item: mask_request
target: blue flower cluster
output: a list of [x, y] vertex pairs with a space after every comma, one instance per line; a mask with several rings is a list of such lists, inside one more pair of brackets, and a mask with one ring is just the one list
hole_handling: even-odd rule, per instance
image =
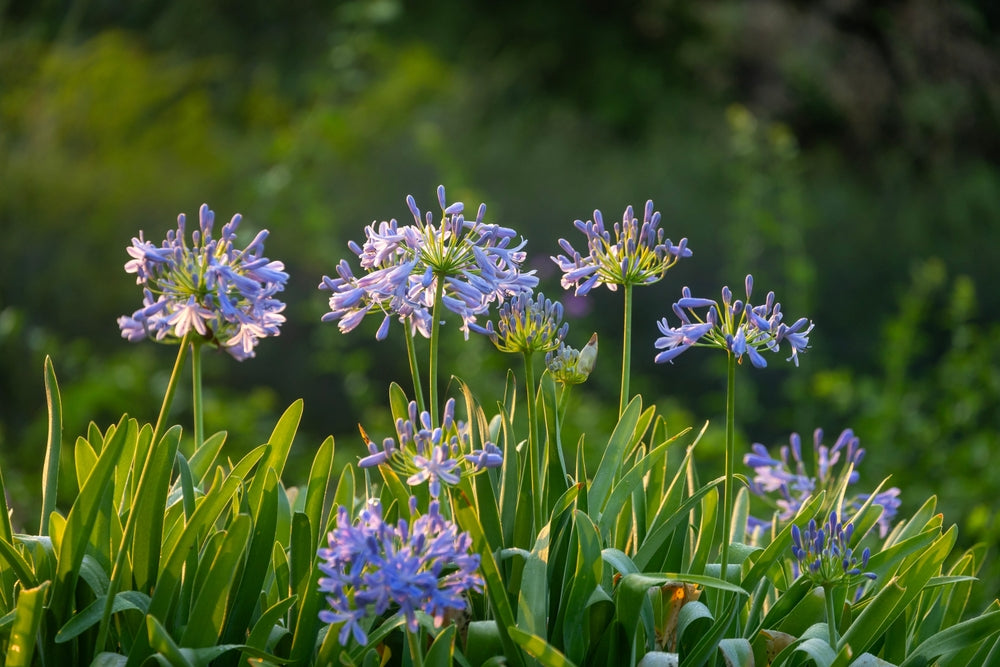
[[584, 296], [595, 286], [605, 284], [612, 292], [620, 285], [643, 285], [658, 282], [678, 260], [693, 255], [684, 237], [676, 246], [666, 237], [663, 229], [659, 227], [661, 216], [651, 200], [646, 202], [643, 219], [641, 223], [634, 216], [633, 206], [628, 206], [624, 211], [621, 223], [614, 223], [614, 241], [606, 228], [600, 210], [594, 210], [593, 219], [586, 221], [576, 220], [573, 225], [587, 236], [587, 253], [581, 255], [566, 239], [559, 239], [559, 246], [568, 254], [551, 257], [563, 273], [561, 283], [564, 289], [574, 288], [577, 296]]
[[858, 583], [863, 577], [874, 581], [876, 574], [864, 571], [868, 566], [871, 551], [867, 547], [862, 551], [860, 563], [850, 544], [854, 529], [853, 523], [842, 524], [836, 512], [832, 512], [822, 528], [818, 527], [815, 519], [810, 521], [805, 531], [800, 530], [798, 526], [793, 524], [791, 531], [792, 542], [791, 549], [802, 574], [812, 579], [816, 585], [827, 586], [842, 584], [850, 585]]
[[[788, 521], [794, 518], [801, 507], [812, 495], [820, 490], [834, 491], [842, 481], [842, 475], [848, 474], [847, 484], [855, 484], [859, 478], [858, 467], [865, 455], [865, 450], [859, 446], [859, 440], [851, 429], [843, 429], [832, 447], [823, 444], [824, 432], [818, 428], [813, 433], [813, 449], [815, 468], [811, 475], [803, 460], [801, 439], [798, 433], [791, 433], [788, 445], [782, 446], [776, 459], [761, 442], [752, 444], [750, 453], [744, 455], [744, 464], [755, 470], [750, 489], [760, 497], [769, 498], [776, 493], [778, 497], [773, 501], [779, 521]], [[900, 504], [898, 488], [893, 487], [877, 494], [871, 504], [882, 506], [882, 512], [878, 522], [881, 538], [887, 535]], [[856, 511], [869, 498], [869, 494], [858, 494], [845, 500], [844, 511]], [[750, 527], [769, 526], [770, 522], [750, 517]], [[835, 467], [842, 462], [843, 470], [835, 474]]]
[[386, 464], [391, 465], [407, 477], [406, 482], [413, 487], [427, 481], [431, 497], [439, 497], [442, 483], [453, 485], [458, 484], [462, 474], [475, 474], [485, 469], [499, 467], [503, 461], [503, 451], [492, 442], [484, 442], [482, 449], [472, 450], [469, 425], [455, 420], [455, 398], [450, 398], [445, 405], [440, 426], [434, 428], [430, 412], [419, 412], [415, 400], [408, 403], [409, 419], [397, 418], [396, 423], [398, 441], [390, 437], [384, 438], [381, 448], [365, 436], [369, 454], [359, 462], [359, 467], [366, 468]]
[[431, 212], [422, 215], [412, 196], [406, 197], [415, 224], [401, 225], [394, 219], [365, 227], [366, 239], [362, 245], [350, 241], [349, 247], [357, 255], [366, 274], [358, 279], [345, 259], [337, 267], [337, 277], [324, 276], [319, 287], [333, 292], [329, 302], [330, 312], [323, 316], [323, 321], [337, 321], [341, 332], [352, 331], [370, 312], [384, 315], [375, 338], [385, 339], [393, 315], [427, 338], [431, 337], [433, 308], [439, 303], [462, 318], [462, 329], [468, 338], [469, 326], [493, 304], [525, 290], [532, 290], [539, 282], [533, 271], [522, 272], [524, 239], [515, 244], [516, 231], [484, 221], [485, 205], [480, 205], [475, 221], [466, 220], [463, 215], [464, 205], [460, 202], [447, 204], [444, 186], [439, 186], [437, 192], [442, 216], [437, 225]]
[[144, 239], [142, 231], [127, 250], [132, 259], [125, 264], [126, 272], [136, 274], [136, 282], [143, 287], [143, 306], [132, 314], [118, 319], [123, 337], [134, 342], [148, 337], [158, 341], [180, 342], [191, 330], [240, 360], [251, 357], [260, 338], [279, 335], [285, 304], [274, 296], [283, 289], [288, 277], [281, 262], [270, 260], [262, 254], [268, 231], [263, 229], [242, 251], [233, 245], [241, 218], [238, 213], [222, 229], [220, 238], [212, 239], [214, 213], [204, 204], [199, 210], [199, 229], [192, 231], [190, 247], [187, 242], [185, 214], [178, 215], [178, 230], [168, 232], [166, 239], [159, 247]]
[[[722, 306], [712, 299], [692, 297], [689, 287], [683, 287], [681, 299], [672, 305], [672, 310], [681, 323], [679, 327], [671, 327], [666, 317], [657, 323], [662, 336], [655, 341], [655, 349], [664, 350], [655, 356], [656, 363], [671, 361], [692, 346], [705, 346], [725, 349], [741, 360], [744, 354], [748, 355], [753, 366], [757, 368], [767, 367], [766, 359], [759, 353], [762, 348], [777, 352], [781, 343], [787, 342], [791, 349], [791, 355], [788, 359], [798, 365], [798, 355], [808, 349], [808, 336], [814, 325], [806, 318], [800, 318], [790, 325], [783, 323], [780, 303], [776, 303], [774, 292], [768, 292], [762, 304], [753, 307], [750, 302], [753, 286], [753, 276], [747, 275], [745, 280], [746, 300], [733, 299], [732, 291], [726, 285], [722, 290]], [[704, 319], [694, 311], [702, 308], [709, 308]]]
[[[366, 618], [383, 614], [393, 606], [398, 608], [410, 633], [418, 630], [417, 611], [422, 611], [432, 617], [436, 627], [442, 626], [447, 611], [466, 609], [466, 592], [483, 590], [483, 579], [477, 572], [480, 556], [471, 552], [471, 538], [442, 516], [438, 501], [431, 501], [428, 512], [413, 519], [412, 524], [401, 518], [395, 525], [383, 521], [381, 505], [374, 499], [360, 513], [355, 525], [343, 506], [339, 507], [335, 527], [328, 535], [328, 547], [318, 551], [320, 569], [324, 576], [319, 579], [319, 589], [325, 593], [329, 608], [320, 612], [319, 619], [328, 624], [342, 623], [338, 637], [340, 643], [346, 646], [352, 636], [360, 644], [365, 645], [369, 639], [362, 623]], [[416, 498], [410, 497], [410, 513], [416, 515]]]

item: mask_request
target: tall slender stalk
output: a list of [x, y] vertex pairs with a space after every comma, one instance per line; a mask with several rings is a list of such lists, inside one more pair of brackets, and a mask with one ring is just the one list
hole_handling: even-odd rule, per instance
[[423, 412], [425, 408], [422, 385], [420, 375], [416, 354], [414, 338], [410, 324], [409, 318], [406, 323], [406, 341], [408, 358], [414, 390], [414, 399], [417, 404], [419, 412]]
[[735, 377], [736, 357], [730, 351], [727, 356], [727, 392], [726, 415], [725, 473], [723, 499], [723, 540], [721, 550], [721, 577], [726, 581], [732, 528], [734, 462], [735, 452], [734, 416], [735, 412]]
[[438, 275], [434, 302], [432, 308], [432, 326], [430, 342], [429, 369], [429, 400], [431, 420], [435, 425], [439, 418], [438, 407], [438, 386], [437, 378], [439, 335], [440, 324], [439, 319], [439, 306], [443, 296], [444, 286], [444, 276]]
[[412, 667], [423, 667], [424, 662], [420, 644], [420, 629], [418, 628], [417, 632], [411, 632], [408, 630], [404, 631], [407, 636], [408, 643], [411, 659]]
[[192, 340], [191, 344], [192, 366], [192, 385], [193, 419], [194, 425], [193, 430], [194, 450], [198, 449], [204, 440], [204, 422], [202, 380], [202, 348], [201, 341]]
[[828, 584], [823, 587], [826, 606], [826, 612], [829, 640], [831, 648], [836, 652], [839, 639], [836, 624], [836, 607], [834, 599], [834, 587]]
[[543, 495], [541, 487], [540, 463], [541, 459], [538, 440], [538, 430], [535, 401], [535, 384], [532, 354], [528, 352], [522, 352], [525, 370], [527, 401], [527, 413], [529, 426], [528, 435], [528, 464], [530, 468], [531, 491], [536, 527], [541, 525], [543, 518]]
[[189, 344], [191, 343], [193, 332], [189, 331], [182, 340], [179, 346], [178, 354], [166, 389], [152, 437], [151, 442], [155, 444], [162, 433], [164, 424], [172, 404], [177, 385], [186, 357]]
[[623, 343], [622, 374], [619, 417], [623, 414], [629, 400], [630, 367], [631, 347], [631, 327], [633, 300], [633, 286], [629, 283], [623, 284], [624, 296], [624, 310]]

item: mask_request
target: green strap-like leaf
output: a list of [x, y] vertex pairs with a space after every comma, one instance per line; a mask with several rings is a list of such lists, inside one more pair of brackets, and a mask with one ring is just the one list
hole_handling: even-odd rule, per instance
[[915, 667], [933, 663], [937, 659], [948, 654], [976, 645], [997, 635], [1000, 631], [1000, 611], [994, 611], [967, 620], [944, 629], [926, 640], [910, 653], [900, 667]]
[[[55, 642], [60, 643], [70, 641], [100, 622], [104, 610], [105, 598], [103, 596], [96, 599], [84, 609], [73, 616], [58, 632], [55, 637]], [[115, 596], [112, 606], [112, 613], [130, 610], [138, 611], [145, 615], [149, 605], [149, 596], [137, 591], [122, 591]]]
[[509, 629], [511, 638], [529, 654], [537, 660], [544, 667], [575, 667], [575, 663], [569, 660], [566, 656], [540, 637], [525, 632], [514, 626]]
[[32, 663], [34, 653], [36, 645], [36, 639], [45, 609], [44, 603], [46, 592], [49, 586], [49, 582], [44, 582], [38, 587], [22, 590], [18, 598], [14, 619], [7, 645], [7, 652], [5, 667], [29, 667]]
[[640, 396], [636, 396], [628, 404], [610, 438], [600, 463], [588, 491], [588, 504], [592, 518], [598, 519], [610, 495], [615, 479], [619, 476], [622, 464], [627, 454], [628, 445], [633, 439], [642, 409], [642, 401]]
[[60, 456], [63, 431], [61, 398], [57, 380], [51, 358], [47, 355], [44, 362], [44, 382], [48, 412], [48, 433], [46, 449], [43, 467], [43, 492], [39, 534], [48, 536], [48, 524], [51, 513], [55, 511], [58, 485]]

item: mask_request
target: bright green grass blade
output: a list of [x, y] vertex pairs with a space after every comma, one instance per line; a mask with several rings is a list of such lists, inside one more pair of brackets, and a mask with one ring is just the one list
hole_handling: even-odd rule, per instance
[[266, 472], [267, 477], [259, 505], [253, 508], [252, 524], [252, 532], [243, 565], [225, 620], [225, 628], [221, 636], [223, 643], [240, 643], [245, 641], [251, 620], [268, 572], [271, 553], [275, 540], [278, 506], [278, 481], [273, 470], [269, 468]]
[[[70, 641], [100, 622], [104, 610], [105, 598], [101, 596], [95, 600], [83, 610], [75, 614], [58, 632], [55, 637], [55, 642], [60, 643]], [[149, 605], [149, 596], [137, 591], [122, 591], [116, 595], [112, 604], [112, 614], [124, 611], [138, 611], [145, 615]]]
[[[261, 471], [269, 469], [273, 469], [276, 475], [280, 479], [303, 412], [303, 401], [299, 399], [291, 404], [279, 419], [270, 436], [267, 444], [270, 448], [266, 459], [261, 467]], [[265, 480], [265, 474], [255, 474], [246, 495], [252, 507], [258, 504]]]
[[486, 591], [491, 604], [493, 613], [497, 620], [501, 640], [504, 646], [504, 651], [511, 664], [524, 666], [523, 655], [515, 645], [508, 630], [515, 627], [515, 618], [492, 551], [486, 540], [474, 507], [466, 503], [460, 502], [456, 514], [457, 521], [464, 531], [468, 532], [473, 542], [473, 550], [481, 555], [480, 569], [484, 576]]
[[[598, 523], [602, 535], [609, 536], [614, 523], [621, 513], [622, 509], [635, 490], [639, 488], [648, 472], [656, 465], [665, 461], [668, 447], [672, 441], [667, 441], [657, 446], [627, 471], [615, 485], [599, 515]], [[592, 500], [594, 496], [590, 496], [587, 500]]]
[[317, 540], [317, 548], [325, 543], [325, 534], [323, 530], [326, 525], [326, 517], [324, 516], [331, 479], [333, 472], [334, 450], [334, 438], [330, 435], [323, 442], [315, 454], [311, 465], [306, 489], [305, 512], [310, 521], [311, 526], [315, 527], [319, 533]]
[[218, 643], [226, 619], [227, 605], [229, 594], [246, 553], [252, 525], [251, 518], [245, 514], [240, 514], [229, 523], [219, 550], [212, 562], [206, 579], [199, 590], [190, 614], [190, 620], [181, 637], [180, 644], [185, 647], [196, 648], [212, 646]]
[[73, 455], [77, 484], [77, 489], [82, 489], [97, 462], [98, 455], [93, 445], [82, 437], [78, 437], [75, 443]]
[[[257, 620], [249, 634], [246, 644], [249, 647], [261, 650], [267, 650], [267, 643], [272, 631], [279, 623], [288, 611], [297, 601], [297, 596], [293, 595], [279, 601], [267, 609]], [[240, 662], [245, 665], [246, 653]]]
[[45, 610], [45, 595], [50, 583], [45, 581], [40, 586], [22, 590], [18, 598], [13, 624], [10, 631], [7, 647], [6, 667], [29, 667], [32, 663], [38, 633]]
[[438, 634], [429, 650], [424, 657], [424, 663], [425, 667], [451, 667], [454, 659], [454, 652], [455, 634], [456, 626], [453, 624], [448, 626]]
[[511, 638], [529, 654], [537, 660], [544, 667], [575, 667], [575, 663], [569, 660], [566, 656], [540, 637], [523, 631], [516, 627], [510, 627], [509, 631]]
[[189, 462], [189, 466], [194, 479], [199, 489], [205, 485], [227, 437], [227, 433], [223, 431], [216, 433], [204, 440], [200, 447], [196, 449]]
[[599, 520], [600, 514], [607, 502], [615, 479], [619, 476], [622, 464], [628, 452], [627, 449], [635, 434], [642, 409], [642, 400], [640, 396], [636, 396], [631, 400], [623, 413], [610, 438], [592, 482], [588, 491], [588, 504], [592, 517]]
[[574, 514], [578, 551], [575, 571], [564, 603], [560, 605], [567, 611], [563, 625], [563, 645], [570, 660], [581, 663], [585, 660], [589, 642], [586, 620], [588, 602], [603, 579], [603, 560], [601, 556], [601, 540], [597, 527], [585, 513], [576, 510]]
[[167, 630], [152, 615], [146, 615], [146, 621], [149, 645], [155, 651], [161, 654], [172, 667], [197, 667], [184, 654], [173, 640]]
[[[149, 615], [155, 618], [167, 618], [174, 598], [178, 594], [182, 571], [189, 554], [193, 551], [202, 532], [216, 521], [242, 486], [246, 477], [260, 461], [268, 449], [268, 445], [261, 445], [244, 456], [228, 476], [217, 475], [215, 482], [203, 497], [178, 538], [164, 559], [149, 609]], [[148, 656], [151, 646], [148, 639], [144, 642], [140, 634], [129, 654], [128, 665], [138, 665]]]
[[173, 425], [153, 447], [139, 481], [132, 510], [136, 515], [135, 524], [136, 538], [131, 541], [133, 574], [138, 591], [151, 592], [155, 584], [159, 565], [167, 496], [170, 487], [172, 466], [178, 450], [181, 437], [181, 428]]
[[915, 650], [910, 653], [900, 667], [922, 667], [929, 664], [942, 657], [978, 644], [1000, 633], [1000, 611], [994, 611], [967, 620], [943, 629], [920, 644]]
[[94, 469], [70, 510], [58, 555], [56, 578], [53, 584], [49, 607], [55, 615], [57, 625], [61, 625], [72, 615], [73, 597], [81, 563], [91, 536], [102, 502], [113, 480], [113, 474], [121, 452], [125, 447], [128, 431], [124, 426], [126, 417], [122, 417], [117, 428], [111, 430], [106, 438], [102, 452]]
[[57, 496], [62, 437], [63, 433], [61, 398], [57, 380], [51, 358], [47, 355], [44, 362], [44, 382], [48, 413], [48, 433], [46, 449], [43, 467], [43, 491], [39, 535], [48, 535], [48, 524], [51, 513], [55, 511]]

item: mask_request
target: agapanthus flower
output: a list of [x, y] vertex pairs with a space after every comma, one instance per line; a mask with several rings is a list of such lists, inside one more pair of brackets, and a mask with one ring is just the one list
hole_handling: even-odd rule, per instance
[[603, 284], [613, 291], [620, 285], [644, 285], [658, 282], [680, 258], [690, 257], [692, 253], [687, 247], [687, 239], [683, 238], [675, 246], [659, 226], [662, 214], [653, 210], [653, 201], [646, 202], [642, 223], [636, 219], [631, 205], [625, 209], [621, 223], [614, 223], [614, 241], [605, 226], [600, 210], [594, 210], [593, 219], [586, 221], [576, 220], [573, 225], [587, 236], [586, 253], [579, 253], [566, 239], [559, 239], [559, 244], [566, 254], [551, 257], [563, 273], [561, 283], [564, 289], [575, 288], [575, 295], [583, 296], [595, 286]]
[[560, 302], [547, 299], [542, 293], [534, 294], [526, 291], [514, 295], [511, 299], [500, 306], [495, 329], [491, 319], [484, 328], [472, 323], [472, 329], [488, 336], [499, 350], [504, 352], [529, 354], [538, 351], [550, 351], [558, 347], [565, 337], [570, 324], [562, 322], [563, 308]]
[[582, 350], [577, 350], [563, 343], [555, 350], [548, 352], [545, 357], [547, 369], [555, 380], [565, 385], [581, 384], [587, 380], [595, 365], [598, 349], [598, 337], [595, 332]]
[[217, 345], [239, 360], [254, 356], [255, 348], [261, 338], [279, 335], [285, 304], [274, 296], [283, 289], [288, 277], [281, 262], [270, 260], [262, 254], [268, 231], [263, 229], [243, 250], [234, 246], [236, 232], [242, 218], [238, 213], [222, 228], [220, 238], [212, 239], [214, 212], [202, 204], [199, 213], [199, 228], [192, 232], [190, 246], [186, 237], [186, 217], [179, 214], [177, 230], [168, 231], [166, 240], [158, 247], [145, 239], [142, 231], [127, 250], [131, 258], [125, 265], [126, 272], [135, 274], [137, 284], [143, 287], [143, 306], [130, 315], [117, 319], [124, 338], [133, 341], [151, 338], [157, 341], [178, 342], [193, 330], [204, 341]]
[[[694, 345], [726, 349], [740, 361], [745, 353], [754, 367], [762, 368], [768, 365], [760, 350], [765, 349], [776, 353], [782, 343], [787, 342], [792, 352], [788, 359], [798, 365], [798, 355], [808, 349], [808, 336], [814, 325], [806, 318], [800, 318], [790, 325], [783, 323], [780, 303], [775, 302], [774, 292], [768, 292], [762, 304], [755, 306], [750, 303], [753, 287], [753, 278], [748, 274], [745, 280], [746, 301], [735, 299], [728, 285], [722, 289], [722, 306], [710, 299], [692, 297], [689, 287], [682, 288], [682, 298], [671, 306], [681, 325], [672, 328], [666, 318], [659, 320], [658, 327], [662, 336], [655, 341], [655, 349], [664, 350], [654, 357], [657, 364], [670, 361]], [[695, 310], [708, 308], [704, 320]]]
[[379, 448], [361, 429], [369, 454], [358, 463], [361, 468], [389, 465], [405, 476], [407, 484], [415, 486], [426, 482], [432, 497], [440, 496], [442, 484], [453, 485], [458, 484], [462, 475], [474, 475], [485, 469], [499, 467], [503, 460], [503, 453], [494, 443], [485, 442], [479, 450], [473, 449], [470, 426], [455, 419], [455, 398], [450, 398], [445, 405], [440, 426], [434, 426], [429, 411], [419, 412], [416, 401], [409, 402], [408, 419], [398, 418], [395, 423], [397, 438], [386, 437]]
[[[853, 485], [859, 480], [858, 467], [864, 458], [865, 450], [859, 446], [859, 440], [851, 429], [843, 430], [831, 448], [823, 444], [824, 432], [819, 427], [813, 433], [813, 450], [814, 470], [808, 470], [802, 456], [801, 439], [798, 433], [791, 433], [788, 445], [780, 447], [777, 457], [771, 455], [765, 446], [760, 443], [751, 444], [752, 452], [744, 456], [744, 464], [755, 471], [750, 487], [753, 492], [773, 505], [779, 521], [790, 521], [812, 495], [822, 490], [832, 493], [844, 482], [843, 476], [848, 475], [846, 484]], [[883, 507], [878, 522], [880, 536], [884, 538], [888, 533], [900, 505], [898, 488], [893, 487], [877, 494], [872, 503]], [[852, 513], [859, 510], [870, 494], [856, 494], [845, 498], [843, 511]], [[752, 525], [766, 525], [771, 522], [755, 519]]]
[[370, 313], [383, 317], [375, 338], [384, 339], [393, 316], [428, 339], [431, 335], [434, 306], [440, 296], [440, 304], [461, 317], [463, 330], [468, 338], [469, 325], [496, 303], [536, 286], [538, 281], [533, 271], [521, 271], [526, 240], [520, 239], [514, 230], [484, 221], [486, 207], [481, 203], [474, 221], [464, 219], [462, 202], [447, 203], [444, 186], [439, 186], [437, 192], [441, 215], [437, 224], [431, 211], [423, 215], [411, 195], [406, 200], [415, 224], [401, 225], [395, 219], [366, 226], [364, 244], [349, 242], [349, 248], [358, 256], [364, 275], [358, 278], [344, 259], [337, 266], [337, 277], [324, 276], [319, 287], [333, 292], [329, 302], [330, 312], [323, 316], [323, 321], [337, 321], [341, 332], [351, 331]]
[[341, 623], [337, 640], [346, 646], [352, 636], [361, 645], [367, 644], [366, 619], [379, 616], [394, 608], [402, 615], [410, 632], [418, 631], [417, 611], [422, 611], [431, 617], [436, 627], [441, 627], [448, 610], [465, 610], [467, 592], [483, 590], [483, 579], [478, 573], [479, 555], [471, 552], [471, 537], [440, 514], [439, 502], [433, 500], [426, 514], [416, 516], [416, 499], [412, 497], [409, 504], [412, 522], [401, 519], [395, 525], [383, 521], [381, 505], [377, 500], [369, 501], [355, 524], [343, 506], [338, 507], [336, 525], [328, 535], [328, 548], [318, 549], [320, 571], [319, 590], [325, 594], [329, 608], [319, 612], [320, 621], [331, 624]]
[[813, 518], [804, 532], [794, 523], [791, 529], [792, 544], [791, 549], [801, 574], [811, 579], [816, 586], [849, 585], [856, 585], [864, 579], [875, 580], [876, 574], [866, 571], [871, 553], [869, 548], [865, 548], [860, 555], [860, 561], [850, 544], [854, 529], [853, 523], [842, 524], [836, 512], [832, 512], [824, 525], [820, 528]]

